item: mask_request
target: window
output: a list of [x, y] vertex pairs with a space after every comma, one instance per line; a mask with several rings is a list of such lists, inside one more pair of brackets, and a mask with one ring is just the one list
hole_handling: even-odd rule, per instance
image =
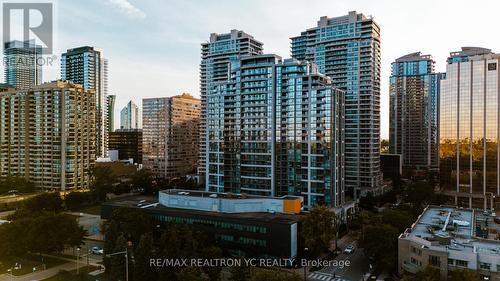
[[420, 256], [422, 252], [421, 249], [417, 248], [412, 246], [411, 248], [411, 252]]
[[480, 268], [486, 270], [490, 270], [491, 266], [491, 264], [489, 263], [485, 263], [481, 262], [480, 264]]
[[462, 267], [466, 267], [468, 266], [468, 262], [466, 261], [460, 260], [456, 260], [456, 266]]
[[440, 265], [440, 258], [439, 256], [435, 256], [429, 255], [429, 265], [437, 267], [441, 266]]

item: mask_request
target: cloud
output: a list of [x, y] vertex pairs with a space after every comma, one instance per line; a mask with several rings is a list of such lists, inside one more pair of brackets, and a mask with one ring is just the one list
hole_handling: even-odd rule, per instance
[[127, 0], [108, 0], [110, 4], [111, 4], [120, 10], [120, 12], [124, 13], [128, 16], [132, 18], [145, 19], [146, 15], [143, 11], [133, 5]]

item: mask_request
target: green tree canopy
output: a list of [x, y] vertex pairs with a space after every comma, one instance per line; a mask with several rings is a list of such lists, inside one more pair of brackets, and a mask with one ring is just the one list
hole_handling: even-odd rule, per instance
[[328, 207], [318, 205], [313, 208], [310, 211], [303, 220], [301, 233], [304, 240], [304, 244], [312, 254], [317, 255], [324, 251], [328, 250], [330, 246], [330, 242], [335, 239], [337, 222], [336, 216]]
[[303, 279], [296, 273], [294, 273], [280, 270], [276, 269], [268, 269], [254, 268], [251, 273], [251, 277], [250, 277], [249, 281], [285, 281], [283, 280], [290, 281], [300, 281]]

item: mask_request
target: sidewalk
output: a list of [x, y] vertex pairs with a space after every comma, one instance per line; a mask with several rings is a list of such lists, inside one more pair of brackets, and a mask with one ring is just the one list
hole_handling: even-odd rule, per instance
[[[50, 268], [46, 270], [38, 271], [20, 276], [12, 276], [12, 278], [10, 274], [0, 274], [0, 281], [37, 281], [45, 279], [53, 276], [59, 273], [60, 270], [64, 270], [69, 271], [76, 269], [76, 261], [72, 259], [57, 256], [45, 255], [43, 256], [54, 257], [63, 260], [68, 261], [67, 263], [54, 267]], [[82, 268], [87, 266], [86, 260], [85, 262], [80, 261], [77, 268]], [[94, 263], [90, 262], [88, 265], [99, 266], [99, 264]]]
[[[45, 279], [53, 276], [57, 274], [61, 270], [66, 270], [68, 271], [76, 269], [76, 262], [70, 262], [45, 270], [19, 276], [10, 276], [10, 274], [4, 274], [0, 275], [0, 281], [11, 281], [9, 280], [18, 281], [37, 281]], [[85, 267], [87, 264], [80, 264], [79, 267]]]

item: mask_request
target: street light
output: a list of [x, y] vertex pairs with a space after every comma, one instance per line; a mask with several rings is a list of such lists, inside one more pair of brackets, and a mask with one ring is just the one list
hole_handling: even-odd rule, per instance
[[126, 262], [126, 281], [129, 281], [128, 258], [128, 246], [127, 248], [126, 246], [125, 251], [117, 252], [111, 254], [107, 254], [106, 257], [110, 257], [116, 255], [121, 255], [123, 254], [125, 258]]
[[13, 279], [13, 271], [12, 267], [6, 271], [10, 273], [10, 280], [12, 281]]
[[77, 260], [76, 267], [77, 275], [79, 275], [79, 255], [81, 248], [79, 247], [77, 247]]

